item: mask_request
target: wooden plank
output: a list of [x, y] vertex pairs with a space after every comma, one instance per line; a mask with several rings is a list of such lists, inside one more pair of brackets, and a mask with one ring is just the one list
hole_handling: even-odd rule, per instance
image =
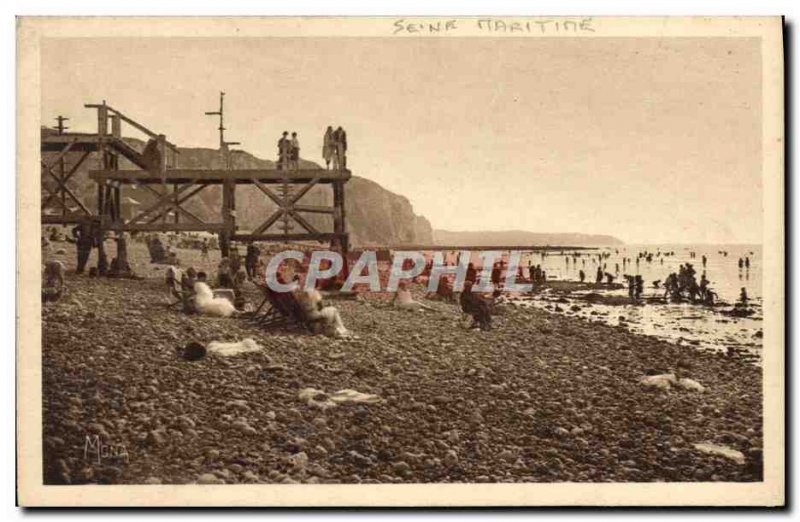
[[290, 205], [293, 205], [309, 192], [315, 185], [319, 183], [320, 178], [315, 178], [312, 180], [293, 196], [290, 202]]
[[[160, 208], [164, 206], [170, 206], [167, 208], [172, 208], [173, 200], [181, 193], [193, 187], [190, 183], [180, 188], [177, 192], [173, 193], [168, 192], [161, 194], [158, 200], [149, 207], [131, 218], [132, 219], [128, 222], [132, 224], [144, 220], [144, 218]], [[156, 216], [161, 216], [165, 212], [159, 212]]]
[[312, 213], [329, 214], [333, 215], [335, 212], [335, 208], [331, 207], [316, 206], [308, 205], [294, 205], [292, 209], [298, 212]]
[[293, 210], [289, 210], [289, 215], [307, 231], [312, 234], [319, 234], [320, 232], [314, 227], [304, 218], [300, 214]]
[[[250, 169], [230, 170], [208, 169], [168, 169], [164, 174], [164, 180], [169, 183], [179, 183], [198, 182], [221, 183], [225, 181], [230, 181], [240, 184], [253, 184], [254, 179], [263, 184], [284, 183], [309, 183], [316, 179], [320, 180], [316, 183], [329, 183], [335, 181], [347, 181], [351, 176], [350, 171], [329, 171], [318, 169], [312, 169], [292, 171], [279, 171], [271, 169]], [[150, 184], [162, 182], [162, 177], [145, 171], [136, 171], [104, 170], [89, 171], [89, 177], [97, 181], [113, 180], [127, 183]]]
[[270, 217], [252, 232], [257, 235], [262, 233], [266, 230], [276, 222], [282, 217], [285, 211], [283, 209], [279, 209], [273, 213]]
[[[102, 104], [85, 104], [84, 107], [87, 108], [104, 109], [105, 111], [114, 113], [123, 121], [152, 138], [156, 138], [158, 134], [132, 119], [126, 116], [117, 110], [108, 105]], [[180, 153], [177, 146], [167, 141], [166, 145], [177, 153]]]
[[198, 231], [217, 232], [225, 230], [226, 226], [224, 223], [175, 223], [160, 223], [140, 224], [118, 223], [111, 224], [107, 227], [109, 230], [120, 231], [155, 231], [159, 232], [178, 231]]
[[257, 178], [252, 178], [253, 184], [279, 207], [279, 208], [283, 208], [285, 205], [285, 201], [281, 199], [278, 195], [273, 192], [267, 187], [256, 179]]
[[61, 215], [42, 215], [40, 219], [42, 224], [77, 224], [85, 221], [92, 216], [80, 213], [71, 213], [73, 214]]
[[327, 242], [347, 234], [326, 233], [314, 234], [295, 233], [291, 234], [254, 234], [236, 234], [231, 238], [236, 241], [275, 241], [279, 242], [284, 241], [310, 241]]
[[[204, 222], [194, 214], [180, 206], [183, 203], [207, 187], [209, 185], [192, 185], [190, 184], [186, 186], [193, 186], [195, 187], [186, 194], [179, 196], [177, 203], [177, 207], [178, 211], [196, 222]], [[142, 185], [142, 187], [161, 199], [164, 195], [148, 185]], [[165, 209], [150, 217], [148, 222], [151, 223], [163, 215]], [[172, 193], [170, 196], [174, 196]]]

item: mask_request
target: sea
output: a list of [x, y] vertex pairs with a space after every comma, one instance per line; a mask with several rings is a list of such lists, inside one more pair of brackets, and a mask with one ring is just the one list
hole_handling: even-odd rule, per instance
[[[636, 333], [654, 336], [673, 343], [689, 345], [702, 349], [744, 352], [760, 358], [763, 332], [762, 285], [762, 245], [690, 245], [650, 244], [600, 247], [595, 249], [562, 252], [554, 251], [523, 253], [521, 265], [527, 268], [529, 261], [545, 270], [548, 281], [579, 281], [579, 270], [585, 271], [586, 281], [594, 282], [599, 263], [603, 265], [604, 271], [616, 276], [615, 282], [625, 283], [624, 275], [641, 275], [645, 281], [643, 305], [612, 305], [594, 304], [586, 307], [586, 301], [579, 299], [580, 292], [574, 292], [576, 298], [566, 297], [558, 292], [546, 290], [532, 298], [521, 297], [516, 304], [552, 310], [557, 309], [589, 321], [597, 321], [616, 326], [620, 325]], [[718, 296], [718, 305], [713, 307], [687, 303], [651, 303], [647, 298], [664, 296], [663, 283], [671, 272], [678, 272], [680, 264], [691, 263], [696, 271], [697, 282], [705, 271], [710, 287]], [[748, 317], [737, 317], [726, 315], [740, 297], [742, 289], [746, 291], [753, 314]], [[627, 288], [598, 292], [604, 295], [628, 296]], [[645, 252], [653, 254], [651, 262], [641, 258], [636, 262], [638, 255]], [[749, 267], [739, 267], [739, 259], [749, 259]], [[652, 283], [658, 280], [661, 284], [656, 289]], [[574, 311], [573, 305], [581, 306], [580, 310]], [[629, 259], [631, 263], [623, 263], [623, 259]], [[703, 256], [707, 258], [704, 266], [702, 260]], [[598, 254], [605, 255], [601, 261]], [[585, 293], [598, 291], [589, 289]]]

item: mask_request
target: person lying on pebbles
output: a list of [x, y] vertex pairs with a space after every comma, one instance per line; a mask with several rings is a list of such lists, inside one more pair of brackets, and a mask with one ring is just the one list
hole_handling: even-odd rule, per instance
[[433, 311], [434, 309], [420, 302], [414, 300], [412, 295], [405, 282], [406, 281], [400, 281], [397, 289], [392, 299], [391, 304], [393, 306], [403, 310], [418, 311], [424, 310]]

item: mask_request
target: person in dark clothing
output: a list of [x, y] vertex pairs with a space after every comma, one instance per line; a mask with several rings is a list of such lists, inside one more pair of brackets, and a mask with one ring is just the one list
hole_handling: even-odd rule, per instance
[[635, 299], [640, 299], [643, 293], [644, 285], [644, 281], [642, 275], [637, 275], [634, 277], [635, 287]]
[[466, 279], [464, 279], [468, 282], [475, 283], [477, 280], [477, 271], [473, 263], [469, 263], [467, 269], [466, 275]]
[[333, 132], [333, 138], [335, 150], [334, 159], [334, 169], [346, 169], [347, 136], [343, 128], [340, 126]]
[[501, 267], [499, 263], [495, 263], [492, 270], [491, 275], [491, 280], [492, 284], [496, 287], [500, 284], [501, 274]]
[[471, 328], [478, 327], [483, 330], [491, 330], [491, 312], [489, 302], [472, 291], [473, 284], [470, 282], [465, 282], [464, 288], [460, 295], [459, 301], [462, 311], [472, 317], [473, 321]]
[[77, 251], [77, 266], [76, 273], [80, 274], [84, 272], [87, 263], [92, 249], [95, 245], [95, 239], [91, 224], [83, 222], [72, 229], [72, 234], [76, 241]]
[[603, 272], [602, 267], [598, 266], [597, 272], [596, 275], [596, 284], [601, 284], [603, 279]]
[[277, 166], [278, 170], [287, 170], [289, 166], [289, 163], [291, 151], [291, 141], [288, 137], [288, 132], [284, 131], [281, 138], [278, 141], [278, 164]]
[[251, 280], [255, 278], [255, 271], [258, 260], [260, 254], [260, 250], [252, 243], [247, 245], [245, 260], [245, 268], [247, 275], [247, 277]]
[[582, 269], [580, 270], [579, 271], [579, 278], [581, 283], [583, 283], [585, 280], [586, 275], [585, 273]]

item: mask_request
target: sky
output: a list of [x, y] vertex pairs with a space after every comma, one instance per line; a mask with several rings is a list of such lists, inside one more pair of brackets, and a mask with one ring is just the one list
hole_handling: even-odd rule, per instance
[[321, 163], [322, 136], [327, 125], [344, 126], [348, 135], [348, 166], [355, 175], [367, 178], [410, 199], [416, 213], [426, 216], [435, 228], [451, 230], [527, 230], [532, 232], [610, 234], [630, 243], [762, 243], [761, 127], [761, 59], [758, 39], [736, 38], [127, 38], [44, 39], [42, 50], [42, 125], [51, 125], [60, 113], [70, 118], [71, 130], [92, 132], [97, 114], [82, 104], [105, 102], [183, 147], [218, 147], [217, 121], [203, 112], [217, 110], [219, 91], [226, 91], [226, 140], [242, 142], [241, 148], [260, 157], [275, 159], [281, 131], [298, 131], [302, 157]]

